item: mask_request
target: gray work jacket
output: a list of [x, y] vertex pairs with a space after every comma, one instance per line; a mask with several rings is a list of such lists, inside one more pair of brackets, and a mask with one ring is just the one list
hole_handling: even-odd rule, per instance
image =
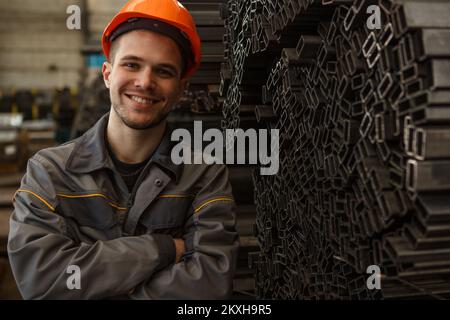
[[[239, 243], [236, 230], [235, 207], [225, 165], [174, 165], [170, 157], [170, 136], [167, 132], [149, 163], [144, 168], [131, 193], [115, 168], [105, 145], [105, 130], [109, 115], [105, 115], [84, 135], [63, 145], [41, 150], [28, 161], [27, 171], [14, 198], [14, 209], [10, 222], [8, 253], [13, 273], [21, 293], [25, 299], [95, 299], [113, 298], [152, 299], [227, 299], [231, 293]], [[185, 238], [186, 252], [181, 262], [175, 264], [175, 248], [172, 238]], [[73, 268], [78, 268], [80, 290], [76, 286], [77, 272]]]

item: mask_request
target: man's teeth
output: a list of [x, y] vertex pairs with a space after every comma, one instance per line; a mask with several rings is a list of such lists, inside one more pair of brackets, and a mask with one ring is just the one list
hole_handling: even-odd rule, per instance
[[131, 96], [131, 99], [139, 103], [144, 104], [150, 104], [155, 102], [155, 100], [147, 99], [135, 96]]

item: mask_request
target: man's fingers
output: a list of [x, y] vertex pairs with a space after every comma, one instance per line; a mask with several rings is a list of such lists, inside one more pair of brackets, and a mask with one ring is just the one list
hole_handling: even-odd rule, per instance
[[183, 239], [174, 239], [173, 238], [176, 249], [176, 261], [174, 262], [178, 263], [185, 252], [185, 244]]

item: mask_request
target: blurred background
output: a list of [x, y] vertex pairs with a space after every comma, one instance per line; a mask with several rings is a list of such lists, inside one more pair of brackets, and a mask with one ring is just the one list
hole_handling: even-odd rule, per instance
[[[125, 0], [25, 0], [4, 1], [0, 2], [0, 299], [20, 299], [9, 265], [6, 248], [13, 195], [18, 188], [28, 159], [38, 150], [63, 143], [79, 136], [92, 126], [110, 108], [109, 93], [102, 80], [101, 69], [104, 57], [101, 51], [101, 35], [108, 22], [126, 2]], [[169, 121], [177, 127], [192, 129], [194, 120], [202, 120], [204, 129], [221, 127], [223, 98], [220, 97], [220, 72], [224, 57], [223, 35], [224, 31], [222, 1], [197, 1], [181, 1], [192, 13], [202, 40], [202, 65], [190, 82], [183, 98], [169, 117]], [[252, 226], [256, 216], [253, 198], [250, 166], [230, 166], [230, 177], [238, 207], [238, 226], [242, 246], [234, 285], [235, 289], [233, 298], [252, 298], [254, 294], [254, 281], [250, 270], [247, 265], [248, 253], [257, 249], [256, 239], [252, 235]], [[72, 30], [67, 27], [67, 20], [73, 22], [73, 11], [67, 9], [74, 4], [80, 8], [81, 28]], [[246, 116], [246, 109], [241, 107], [241, 128], [255, 127], [254, 115]]]

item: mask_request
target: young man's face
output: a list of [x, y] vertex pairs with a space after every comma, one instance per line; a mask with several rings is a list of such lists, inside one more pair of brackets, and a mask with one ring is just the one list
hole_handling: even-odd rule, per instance
[[140, 130], [154, 127], [163, 122], [180, 97], [186, 85], [186, 79], [181, 80], [181, 74], [182, 60], [180, 51], [177, 45], [171, 38], [154, 32], [143, 30], [134, 30], [119, 37], [115, 42], [111, 57], [111, 62], [105, 62], [102, 70], [106, 86], [110, 89], [110, 95], [112, 106], [116, 114], [127, 127]]

